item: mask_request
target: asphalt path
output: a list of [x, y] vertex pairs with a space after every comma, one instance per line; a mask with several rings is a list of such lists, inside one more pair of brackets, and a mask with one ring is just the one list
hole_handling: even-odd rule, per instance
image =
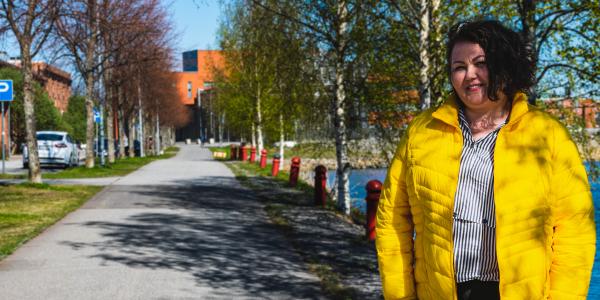
[[226, 166], [211, 159], [209, 151], [197, 145], [180, 145], [181, 149], [175, 158], [156, 161], [114, 182], [79, 209], [62, 220], [0, 262], [0, 298], [5, 299], [322, 299], [318, 278], [307, 271], [306, 267], [285, 238], [267, 219], [261, 204], [249, 190], [240, 186]]

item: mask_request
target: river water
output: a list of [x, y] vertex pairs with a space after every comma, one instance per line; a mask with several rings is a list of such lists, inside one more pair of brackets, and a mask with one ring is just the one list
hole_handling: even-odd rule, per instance
[[[365, 201], [366, 193], [365, 187], [368, 181], [375, 179], [380, 180], [382, 183], [386, 177], [387, 169], [365, 169], [361, 170], [353, 170], [350, 174], [350, 192], [352, 200], [352, 206], [358, 208], [364, 212], [366, 205]], [[600, 234], [600, 182], [596, 181], [591, 184], [592, 188], [592, 192], [595, 209], [595, 214], [597, 238], [597, 248], [588, 297], [589, 300], [594, 299], [600, 299], [600, 250], [600, 237], [597, 235]], [[335, 181], [335, 171], [329, 171], [327, 182], [329, 188], [331, 188]]]

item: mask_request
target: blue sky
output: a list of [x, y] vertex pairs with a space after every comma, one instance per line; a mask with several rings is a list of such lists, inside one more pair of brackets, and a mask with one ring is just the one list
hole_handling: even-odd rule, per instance
[[217, 48], [216, 37], [218, 26], [220, 11], [219, 0], [170, 0], [174, 2], [169, 8], [173, 14], [172, 16], [176, 31], [180, 34], [179, 41], [176, 46], [179, 52], [188, 50], [201, 49], [213, 49]]
[[[174, 56], [179, 60], [181, 59], [181, 52], [189, 50], [200, 49], [217, 49], [216, 33], [218, 28], [220, 11], [219, 0], [162, 0], [171, 13], [175, 31], [178, 35], [174, 44], [176, 52]], [[3, 39], [0, 39], [0, 59], [7, 59], [11, 56], [19, 56], [19, 51], [18, 46], [11, 36], [7, 36]], [[60, 62], [54, 62], [65, 68], [70, 69], [68, 63]], [[46, 60], [43, 54], [33, 58], [36, 60]], [[180, 63], [177, 63], [178, 69], [182, 69]]]

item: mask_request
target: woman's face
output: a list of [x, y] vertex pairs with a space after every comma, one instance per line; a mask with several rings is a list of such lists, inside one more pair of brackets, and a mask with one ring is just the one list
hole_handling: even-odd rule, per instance
[[451, 83], [457, 94], [467, 108], [479, 110], [493, 107], [494, 103], [488, 98], [487, 91], [489, 77], [485, 54], [484, 50], [477, 43], [465, 42], [459, 42], [454, 45], [451, 55]]

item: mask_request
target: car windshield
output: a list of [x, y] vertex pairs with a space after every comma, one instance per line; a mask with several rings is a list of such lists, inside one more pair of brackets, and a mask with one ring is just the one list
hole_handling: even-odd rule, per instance
[[37, 140], [54, 141], [61, 141], [63, 138], [63, 136], [59, 134], [43, 133], [39, 133], [36, 135], [37, 139]]

